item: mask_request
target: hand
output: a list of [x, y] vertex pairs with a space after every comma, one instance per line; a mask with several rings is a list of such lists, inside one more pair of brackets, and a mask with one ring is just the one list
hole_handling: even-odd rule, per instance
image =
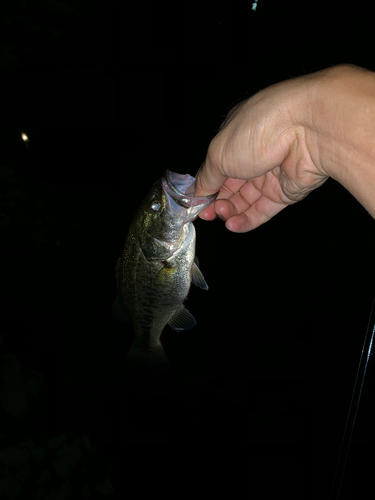
[[195, 196], [204, 196], [221, 190], [216, 201], [200, 214], [201, 219], [212, 220], [218, 216], [226, 221], [226, 227], [233, 232], [245, 232], [254, 229], [267, 221], [289, 205], [301, 200], [314, 189], [322, 185], [329, 176], [319, 164], [318, 140], [313, 121], [314, 95], [318, 83], [325, 79], [325, 70], [317, 73], [282, 82], [267, 88], [236, 106], [230, 111], [219, 132], [210, 143], [205, 161], [197, 174]]

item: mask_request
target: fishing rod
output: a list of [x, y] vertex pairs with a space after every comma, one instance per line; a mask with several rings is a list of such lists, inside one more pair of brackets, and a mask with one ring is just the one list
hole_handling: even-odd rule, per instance
[[330, 500], [337, 500], [339, 499], [352, 437], [355, 425], [358, 410], [367, 371], [372, 353], [373, 344], [375, 332], [375, 298], [374, 296], [367, 329], [363, 345], [355, 382], [350, 405], [342, 441], [334, 479], [331, 492]]

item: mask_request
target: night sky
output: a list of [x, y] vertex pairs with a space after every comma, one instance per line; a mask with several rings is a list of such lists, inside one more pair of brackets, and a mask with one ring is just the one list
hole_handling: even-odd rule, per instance
[[[266, 224], [247, 234], [231, 234], [220, 220], [195, 222], [200, 268], [208, 284], [208, 292], [192, 286], [186, 305], [198, 321], [194, 330], [177, 333], [166, 327], [162, 339], [172, 366], [168, 372], [134, 379], [124, 374], [123, 362], [131, 341], [132, 325], [116, 323], [109, 315], [116, 295], [114, 268], [123, 247], [127, 229], [140, 202], [165, 169], [194, 175], [205, 158], [207, 147], [232, 106], [273, 83], [346, 62], [375, 70], [372, 16], [363, 5], [344, 7], [341, 2], [288, 2], [259, 0], [255, 12], [251, 2], [139, 2], [137, 7], [111, 2], [2, 0], [0, 10], [1, 147], [0, 176], [0, 498], [18, 498], [119, 498], [137, 487], [137, 495], [162, 493], [176, 481], [173, 495], [181, 497], [181, 487], [195, 493], [200, 480], [202, 495], [228, 494], [231, 498], [251, 498], [260, 483], [264, 498], [286, 493], [289, 499], [328, 499], [375, 291], [375, 221], [348, 191], [331, 179], [301, 202], [287, 208]], [[368, 454], [374, 451], [372, 414], [374, 378], [370, 367], [363, 390], [341, 498], [361, 498], [370, 484]]]

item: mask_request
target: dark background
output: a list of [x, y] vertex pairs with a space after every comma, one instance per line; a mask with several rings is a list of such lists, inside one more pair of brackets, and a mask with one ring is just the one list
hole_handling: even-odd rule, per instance
[[[140, 3], [138, 7], [109, 2], [11, 1], [1, 2], [0, 266], [0, 353], [1, 357], [0, 490], [1, 498], [30, 498], [30, 491], [42, 498], [117, 498], [136, 489], [137, 495], [191, 492], [213, 496], [217, 492], [235, 497], [250, 497], [261, 484], [263, 499], [277, 492], [292, 498], [328, 498], [374, 295], [374, 220], [348, 192], [331, 179], [301, 202], [288, 208], [262, 227], [243, 235], [229, 232], [221, 221], [196, 221], [197, 255], [210, 291], [192, 288], [186, 305], [199, 322], [193, 330], [177, 334], [166, 328], [162, 339], [172, 367], [166, 374], [132, 380], [123, 375], [123, 363], [131, 338], [131, 327], [111, 321], [110, 310], [116, 294], [114, 268], [135, 210], [153, 182], [167, 169], [194, 175], [204, 159], [207, 147], [232, 105], [273, 83], [342, 63], [353, 63], [375, 71], [372, 15], [363, 4], [344, 6], [343, 2], [288, 2], [260, 0], [254, 12], [250, 2]], [[371, 486], [373, 374], [369, 371], [362, 396], [341, 498], [362, 498]], [[28, 133], [29, 143], [22, 142], [21, 132]]]

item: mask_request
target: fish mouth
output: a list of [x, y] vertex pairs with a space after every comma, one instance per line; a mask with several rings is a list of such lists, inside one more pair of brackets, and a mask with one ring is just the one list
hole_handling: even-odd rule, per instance
[[167, 200], [167, 208], [175, 213], [175, 215], [183, 215], [187, 222], [192, 221], [197, 217], [199, 213], [215, 200], [219, 192], [211, 195], [199, 197], [194, 197], [196, 179], [188, 174], [185, 175], [166, 170], [162, 179], [162, 186], [165, 192]]

